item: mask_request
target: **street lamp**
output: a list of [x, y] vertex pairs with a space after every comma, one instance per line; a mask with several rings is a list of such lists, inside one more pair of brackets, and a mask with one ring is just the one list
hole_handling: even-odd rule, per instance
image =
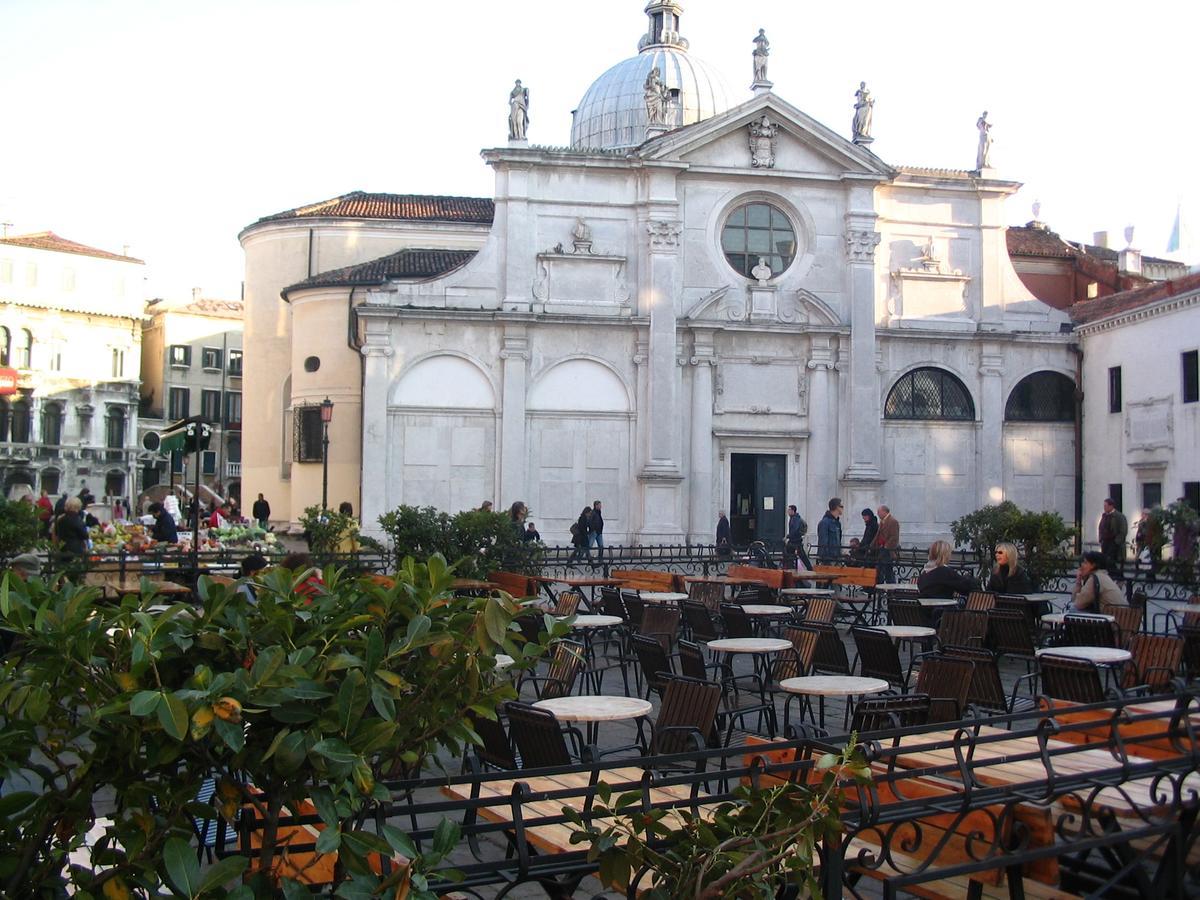
[[329, 437], [329, 424], [332, 418], [334, 404], [327, 395], [320, 405], [320, 416], [323, 427], [322, 452], [323, 473], [322, 494], [322, 511], [328, 510], [328, 459]]

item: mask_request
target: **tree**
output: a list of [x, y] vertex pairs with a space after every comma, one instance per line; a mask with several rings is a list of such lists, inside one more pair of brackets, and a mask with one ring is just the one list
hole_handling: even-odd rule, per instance
[[433, 507], [401, 506], [379, 518], [380, 526], [390, 539], [396, 557], [410, 555], [422, 560], [436, 553], [456, 562], [456, 570], [465, 578], [486, 578], [488, 572], [499, 569], [535, 575], [539, 571], [543, 548], [534, 542], [525, 542], [507, 514], [481, 510], [467, 510], [452, 516]]
[[1053, 512], [1036, 512], [1023, 510], [1010, 500], [996, 505], [983, 507], [953, 522], [950, 529], [957, 547], [968, 546], [975, 552], [981, 571], [985, 576], [991, 565], [996, 545], [1005, 542], [1013, 543], [1018, 547], [1025, 565], [1035, 582], [1058, 572], [1068, 555], [1068, 544], [1075, 536], [1075, 529], [1065, 523], [1060, 514]]
[[40, 521], [38, 515], [38, 508], [33, 504], [23, 500], [11, 501], [0, 499], [0, 563], [35, 548], [39, 539]]

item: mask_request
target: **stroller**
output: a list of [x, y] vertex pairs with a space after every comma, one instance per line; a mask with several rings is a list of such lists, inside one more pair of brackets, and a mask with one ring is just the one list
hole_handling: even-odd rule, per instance
[[780, 568], [772, 557], [764, 541], [759, 540], [751, 543], [747, 549], [745, 562], [749, 565], [761, 568], [774, 569]]

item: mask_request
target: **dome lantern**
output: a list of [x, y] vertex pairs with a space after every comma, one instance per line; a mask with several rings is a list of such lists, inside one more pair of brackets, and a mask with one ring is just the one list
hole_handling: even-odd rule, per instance
[[648, 32], [639, 40], [638, 49], [640, 53], [648, 47], [659, 46], [677, 47], [684, 50], [688, 49], [688, 41], [681, 36], [679, 29], [680, 18], [683, 11], [682, 5], [674, 0], [649, 0], [645, 11], [650, 20]]

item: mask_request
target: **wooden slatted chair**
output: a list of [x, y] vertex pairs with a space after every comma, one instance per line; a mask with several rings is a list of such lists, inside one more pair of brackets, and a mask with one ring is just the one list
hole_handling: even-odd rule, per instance
[[969, 698], [975, 663], [965, 658], [936, 654], [926, 656], [922, 659], [915, 688], [916, 692], [930, 697], [931, 701], [928, 722], [951, 722], [963, 719]]
[[889, 598], [888, 605], [888, 614], [892, 624], [901, 626], [932, 627], [933, 623], [932, 618], [927, 609], [920, 604], [916, 599], [897, 597]]
[[1050, 698], [1085, 704], [1103, 702], [1106, 694], [1103, 683], [1103, 676], [1094, 662], [1045, 653], [1038, 659], [1041, 678], [1041, 692]]
[[805, 623], [833, 624], [836, 607], [836, 601], [828, 597], [815, 597], [808, 600], [804, 618]]
[[860, 676], [885, 680], [903, 692], [907, 690], [907, 678], [895, 643], [889, 634], [883, 631], [869, 628], [855, 627], [850, 630], [857, 650]]
[[987, 649], [952, 646], [944, 648], [941, 652], [942, 656], [965, 659], [974, 664], [967, 700], [969, 706], [986, 715], [1028, 712], [1036, 706], [1033, 697], [1018, 697], [1016, 693], [1020, 682], [1015, 683], [1011, 695], [1006, 694], [1000, 674], [996, 655]]
[[893, 730], [925, 724], [929, 719], [931, 700], [930, 696], [919, 694], [866, 698], [855, 704], [850, 731], [857, 732], [860, 736], [864, 733]]
[[755, 637], [753, 624], [749, 616], [741, 606], [737, 604], [726, 603], [721, 605], [721, 616], [725, 638], [750, 638]]
[[702, 603], [714, 614], [718, 612], [723, 598], [723, 585], [718, 583], [691, 582], [688, 591], [690, 600]]
[[1112, 605], [1103, 607], [1101, 612], [1113, 616], [1118, 630], [1118, 647], [1128, 647], [1130, 639], [1140, 631], [1144, 613], [1143, 608], [1132, 606], [1119, 606]]
[[1181, 671], [1185, 643], [1179, 638], [1168, 636], [1137, 633], [1131, 636], [1127, 647], [1132, 657], [1130, 665], [1126, 667], [1122, 687], [1127, 691], [1143, 689], [1151, 693], [1162, 693], [1169, 690], [1171, 682]]
[[719, 636], [717, 621], [714, 616], [704, 604], [690, 600], [684, 602], [682, 611], [684, 620], [692, 640], [702, 642], [716, 640]]
[[582, 594], [577, 591], [571, 590], [564, 590], [557, 594], [553, 615], [562, 617], [573, 616], [577, 613], [580, 604], [583, 600]]
[[542, 676], [527, 675], [520, 680], [518, 690], [527, 683], [532, 684], [537, 699], [551, 699], [570, 695], [576, 681], [583, 668], [585, 659], [583, 646], [575, 641], [560, 640], [554, 644], [555, 650], [546, 674]]
[[[544, 768], [568, 766], [584, 755], [584, 742], [579, 730], [561, 724], [553, 713], [525, 703], [510, 701], [505, 705], [511, 739], [519, 754], [522, 768]], [[574, 757], [567, 743], [568, 736], [573, 740], [576, 751]]]
[[699, 751], [716, 742], [715, 724], [722, 700], [722, 688], [717, 682], [674, 675], [663, 677], [662, 700], [658, 715], [653, 725], [648, 754], [652, 756]]
[[645, 610], [640, 628], [637, 629], [637, 634], [653, 638], [659, 642], [668, 654], [678, 636], [681, 612], [678, 607], [653, 605], [648, 605]]
[[1027, 672], [1031, 670], [1033, 662], [1036, 658], [1036, 651], [1024, 614], [1016, 611], [997, 608], [987, 612], [987, 645], [1000, 656], [1020, 659], [1026, 663]]
[[1069, 614], [1064, 617], [1063, 626], [1064, 645], [1115, 648], [1119, 645], [1117, 625], [1099, 616]]
[[983, 648], [987, 633], [987, 616], [984, 612], [964, 610], [947, 610], [942, 616], [938, 625], [937, 638], [940, 647], [964, 647]]
[[996, 606], [996, 594], [991, 592], [983, 591], [974, 591], [969, 593], [966, 602], [965, 609], [969, 611], [986, 612], [992, 609]]
[[665, 678], [674, 674], [670, 658], [662, 645], [655, 637], [633, 634], [630, 639], [632, 651], [638, 662], [641, 674], [645, 679], [647, 700], [653, 692], [661, 695]]

